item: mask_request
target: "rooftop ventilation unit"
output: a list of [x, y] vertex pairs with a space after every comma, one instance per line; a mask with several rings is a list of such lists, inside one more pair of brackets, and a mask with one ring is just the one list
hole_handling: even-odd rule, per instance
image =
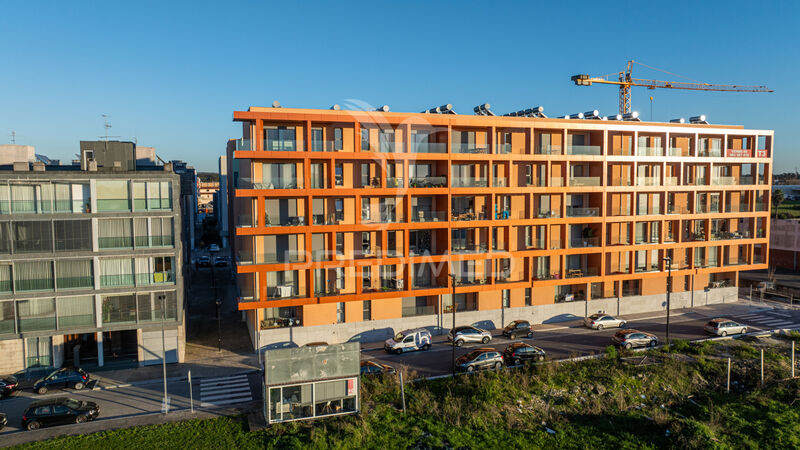
[[606, 120], [619, 121], [623, 120], [623, 115], [619, 114], [612, 114], [614, 115], [605, 116], [604, 119]]
[[585, 118], [584, 113], [573, 113], [575, 114], [565, 115], [564, 118], [567, 119], [583, 119]]
[[685, 119], [683, 118], [676, 118], [670, 120], [669, 123], [676, 123], [681, 124], [685, 123]]
[[278, 102], [277, 100], [273, 102], [272, 105], [273, 108], [280, 108], [282, 107], [279, 101]]
[[544, 108], [541, 106], [537, 106], [535, 107], [522, 110], [505, 114], [503, 116], [518, 117], [527, 117], [544, 118], [548, 118], [543, 112]]
[[623, 114], [623, 120], [626, 121], [642, 121], [639, 119], [639, 115], [638, 111], [634, 111], [632, 112]]
[[375, 111], [382, 112], [389, 112], [390, 109], [388, 105], [384, 105], [375, 109]]
[[422, 111], [422, 113], [431, 114], [457, 114], [453, 109], [452, 104], [446, 104], [437, 107]]
[[337, 111], [341, 109], [340, 105], [336, 104], [335, 104], [333, 105], [332, 105], [330, 109], [333, 110], [337, 110]]
[[490, 109], [490, 105], [489, 103], [485, 103], [477, 106], [473, 108], [475, 115], [486, 116], [495, 116], [495, 112], [494, 114]]
[[585, 119], [589, 119], [600, 120], [602, 119], [600, 115], [599, 114], [599, 110], [592, 110], [583, 113]]
[[690, 117], [689, 121], [693, 124], [708, 124], [707, 119], [705, 115], [700, 115], [698, 116]]

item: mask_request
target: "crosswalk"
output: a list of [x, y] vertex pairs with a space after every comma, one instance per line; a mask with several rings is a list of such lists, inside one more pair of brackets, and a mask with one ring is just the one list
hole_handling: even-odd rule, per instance
[[791, 329], [800, 328], [800, 319], [794, 317], [790, 314], [772, 311], [770, 312], [760, 312], [737, 315], [736, 318], [746, 322], [751, 322], [766, 329]]
[[208, 378], [200, 380], [200, 395], [201, 407], [207, 407], [220, 406], [247, 402], [253, 399], [249, 380], [247, 374], [242, 374], [233, 376], [214, 378]]

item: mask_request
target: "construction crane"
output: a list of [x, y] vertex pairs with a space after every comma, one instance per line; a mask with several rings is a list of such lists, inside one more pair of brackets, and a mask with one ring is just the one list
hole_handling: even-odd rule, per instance
[[615, 85], [619, 85], [619, 114], [631, 113], [631, 86], [641, 86], [650, 89], [662, 88], [707, 91], [742, 92], [774, 92], [765, 86], [753, 86], [714, 84], [695, 82], [685, 82], [667, 81], [633, 78], [631, 74], [633, 65], [637, 64], [652, 69], [679, 76], [663, 70], [630, 60], [627, 64], [626, 70], [617, 73], [618, 80], [610, 79], [614, 74], [594, 77], [586, 74], [575, 75], [570, 78], [579, 86], [590, 86], [594, 83]]

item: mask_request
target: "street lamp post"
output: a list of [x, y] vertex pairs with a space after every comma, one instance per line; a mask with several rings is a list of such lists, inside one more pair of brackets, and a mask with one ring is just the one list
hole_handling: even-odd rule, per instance
[[666, 255], [663, 259], [667, 267], [668, 275], [667, 279], [666, 294], [666, 313], [667, 311], [666, 320], [666, 339], [667, 345], [670, 345], [669, 329], [670, 321], [670, 294], [672, 289], [671, 266], [671, 262], [672, 258]]
[[451, 356], [452, 374], [454, 378], [456, 373], [455, 358], [455, 327], [456, 309], [455, 294], [456, 278], [455, 274], [450, 273], [449, 276], [451, 278], [452, 290], [451, 302], [452, 314], [452, 323], [451, 332], [453, 336], [451, 347], [452, 349]]
[[164, 328], [166, 319], [165, 306], [165, 296], [164, 294], [157, 296], [161, 302], [162, 318], [161, 328], [162, 340], [162, 363], [163, 385], [164, 391], [163, 406], [165, 414], [168, 413], [168, 394], [167, 390], [166, 367], [165, 335], [165, 330]]
[[215, 303], [216, 307], [216, 315], [218, 326], [218, 352], [221, 352], [221, 325], [220, 312], [220, 308], [222, 304], [222, 300], [218, 298]]

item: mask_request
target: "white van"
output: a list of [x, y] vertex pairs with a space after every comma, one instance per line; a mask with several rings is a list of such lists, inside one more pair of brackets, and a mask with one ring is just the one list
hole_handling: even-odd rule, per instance
[[419, 350], [427, 350], [431, 347], [432, 340], [430, 332], [424, 328], [409, 330], [405, 330], [399, 333], [392, 338], [385, 341], [384, 348], [385, 352], [399, 354], [405, 352]]

